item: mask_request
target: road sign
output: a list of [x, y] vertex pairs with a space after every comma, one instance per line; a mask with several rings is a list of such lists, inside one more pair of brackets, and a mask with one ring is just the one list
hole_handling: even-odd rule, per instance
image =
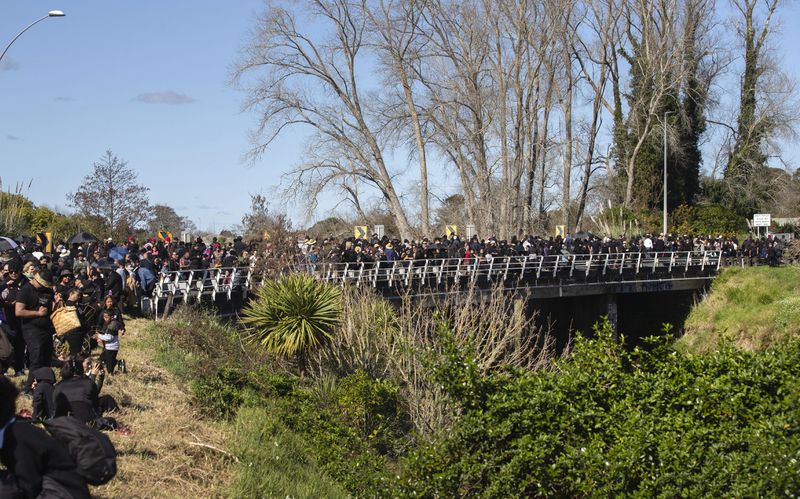
[[468, 238], [472, 238], [475, 234], [476, 236], [476, 229], [474, 224], [469, 224], [467, 225], [466, 226], [466, 237]]
[[374, 232], [380, 240], [384, 237], [385, 233], [385, 226], [383, 225], [375, 225], [374, 228]]
[[566, 234], [566, 226], [564, 225], [556, 225], [555, 228], [555, 237], [561, 236], [559, 237], [565, 238]]
[[753, 227], [769, 227], [771, 224], [771, 214], [753, 214]]
[[368, 237], [368, 227], [366, 226], [354, 226], [354, 235], [356, 239], [367, 239]]
[[446, 235], [448, 238], [452, 236], [457, 236], [458, 234], [458, 229], [457, 225], [446, 225], [445, 229]]
[[51, 244], [50, 238], [48, 236], [50, 233], [41, 232], [36, 234], [36, 243], [40, 245], [45, 253], [50, 253], [52, 249]]

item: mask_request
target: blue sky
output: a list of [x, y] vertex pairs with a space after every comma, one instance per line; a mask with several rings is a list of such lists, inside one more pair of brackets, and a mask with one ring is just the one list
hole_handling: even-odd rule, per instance
[[[54, 9], [66, 11], [67, 17], [44, 20], [22, 36], [12, 47], [0, 66], [0, 176], [5, 188], [17, 182], [34, 182], [26, 194], [36, 203], [56, 207], [66, 206], [66, 193], [77, 188], [80, 181], [106, 149], [111, 149], [139, 172], [140, 181], [151, 188], [151, 202], [171, 204], [181, 215], [189, 215], [201, 229], [219, 229], [237, 224], [250, 203], [248, 193], [262, 192], [273, 197], [281, 174], [294, 164], [302, 151], [302, 134], [290, 133], [279, 140], [255, 166], [241, 161], [249, 147], [248, 134], [256, 117], [239, 111], [243, 95], [228, 85], [229, 70], [242, 46], [247, 43], [257, 15], [264, 7], [263, 0], [214, 1], [210, 0], [51, 0], [1, 0], [0, 5], [0, 50], [24, 25]], [[794, 49], [800, 41], [800, 3], [794, 1], [783, 12], [778, 45], [787, 71], [800, 80], [800, 52]], [[797, 149], [793, 147], [788, 159], [797, 164]], [[301, 219], [298, 207], [289, 211], [295, 220]]]
[[242, 162], [254, 116], [240, 113], [242, 95], [227, 84], [229, 69], [248, 37], [256, 15], [263, 6], [262, 0], [211, 1], [157, 0], [131, 1], [58, 1], [4, 0], [0, 5], [0, 50], [25, 25], [55, 8], [68, 14], [63, 18], [52, 18], [39, 23], [16, 41], [0, 66], [0, 175], [5, 187], [19, 181], [34, 181], [27, 195], [37, 203], [65, 207], [67, 192], [77, 188], [81, 179], [106, 149], [111, 149], [139, 172], [140, 181], [151, 188], [151, 202], [171, 204], [179, 213], [190, 216], [201, 228], [219, 228], [238, 223], [249, 204], [248, 192], [270, 193], [281, 172], [292, 164], [297, 147], [290, 139], [282, 141], [254, 167]]

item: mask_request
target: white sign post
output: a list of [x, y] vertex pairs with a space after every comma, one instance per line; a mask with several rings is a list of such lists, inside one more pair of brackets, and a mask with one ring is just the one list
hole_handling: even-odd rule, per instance
[[[769, 228], [771, 224], [771, 214], [753, 214], [753, 227], [763, 227], [768, 228], [765, 230], [767, 233]], [[760, 235], [760, 228], [759, 230], [759, 237]]]

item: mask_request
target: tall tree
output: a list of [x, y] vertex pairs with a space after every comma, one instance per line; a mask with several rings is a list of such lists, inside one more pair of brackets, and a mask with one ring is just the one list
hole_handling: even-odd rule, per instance
[[680, 18], [682, 13], [681, 4], [678, 0], [630, 0], [624, 4], [623, 14], [628, 45], [619, 51], [630, 67], [629, 90], [625, 96], [628, 106], [628, 113], [624, 123], [624, 129], [617, 128], [615, 133], [617, 156], [623, 162], [623, 168], [618, 168], [623, 204], [628, 207], [658, 206], [659, 190], [662, 167], [661, 140], [670, 130], [670, 124], [675, 118], [664, 120], [665, 113], [676, 114], [678, 105], [677, 99], [683, 76], [680, 47], [681, 31]]
[[388, 87], [399, 85], [402, 95], [399, 100], [403, 102], [400, 122], [410, 127], [419, 167], [420, 205], [421, 230], [423, 234], [431, 234], [430, 200], [428, 166], [427, 141], [423, 131], [423, 124], [413, 87], [415, 80], [413, 65], [419, 64], [418, 42], [420, 17], [426, 0], [382, 0], [378, 2], [369, 2], [362, 0], [362, 8], [367, 14], [378, 51], [384, 58], [384, 75]]
[[762, 200], [763, 189], [755, 189], [761, 184], [759, 174], [764, 172], [768, 158], [766, 151], [767, 142], [783, 123], [775, 118], [764, 103], [765, 97], [764, 79], [770, 69], [770, 61], [766, 54], [768, 39], [771, 32], [773, 19], [780, 4], [780, 0], [732, 0], [731, 3], [737, 15], [737, 32], [743, 51], [743, 72], [741, 78], [738, 117], [734, 135], [734, 140], [723, 175], [731, 192], [730, 200], [738, 211], [743, 215], [749, 216]]
[[148, 195], [149, 188], [139, 184], [137, 172], [129, 167], [127, 162], [119, 159], [111, 150], [107, 150], [100, 160], [93, 163], [91, 173], [85, 176], [78, 190], [67, 195], [68, 202], [82, 215], [89, 217], [98, 217], [103, 220], [108, 231], [116, 236], [123, 236], [139, 226], [148, 219], [150, 211]]

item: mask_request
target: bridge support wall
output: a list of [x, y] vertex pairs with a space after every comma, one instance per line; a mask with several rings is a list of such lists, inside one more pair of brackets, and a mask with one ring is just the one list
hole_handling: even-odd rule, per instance
[[680, 334], [685, 320], [701, 290], [682, 290], [642, 293], [628, 293], [550, 298], [528, 298], [527, 311], [535, 317], [536, 322], [540, 327], [549, 328], [556, 338], [556, 346], [559, 350], [563, 349], [578, 331], [591, 335], [593, 330], [593, 325], [604, 316], [608, 316], [616, 334], [622, 334], [628, 346], [634, 346], [640, 343], [643, 337], [660, 334], [664, 323], [672, 324], [674, 334]]

